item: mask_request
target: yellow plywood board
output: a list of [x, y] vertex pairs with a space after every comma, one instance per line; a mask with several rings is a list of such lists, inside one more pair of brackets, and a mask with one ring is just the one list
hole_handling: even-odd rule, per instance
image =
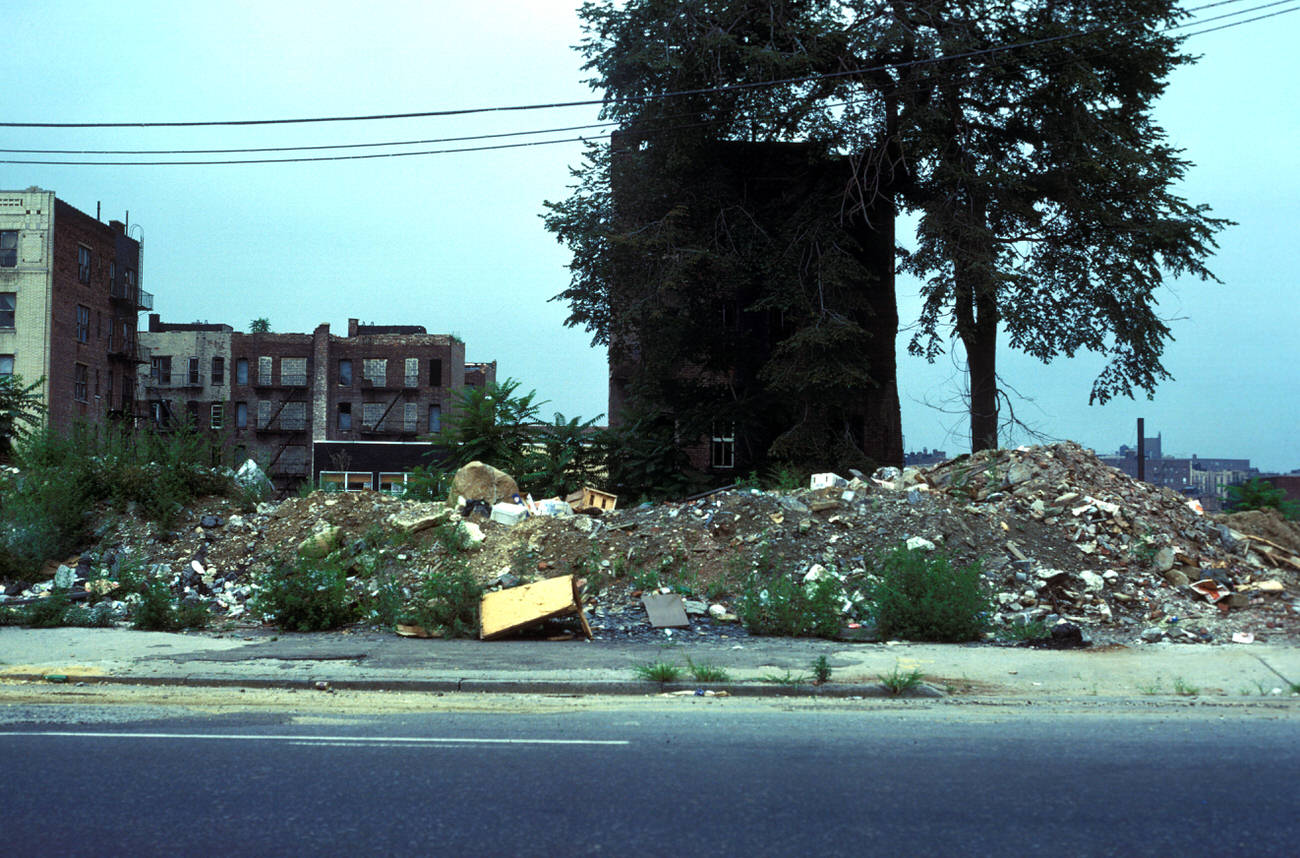
[[504, 635], [537, 622], [572, 613], [582, 614], [581, 607], [576, 595], [573, 576], [568, 575], [517, 587], [486, 593], [481, 597], [480, 612], [480, 637], [485, 640]]

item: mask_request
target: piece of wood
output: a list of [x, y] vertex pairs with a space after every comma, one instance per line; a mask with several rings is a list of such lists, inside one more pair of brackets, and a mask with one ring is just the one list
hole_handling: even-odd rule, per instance
[[480, 603], [480, 639], [487, 640], [502, 636], [542, 621], [572, 614], [578, 614], [585, 634], [590, 637], [590, 630], [577, 595], [577, 586], [572, 574], [484, 594]]
[[685, 611], [684, 601], [681, 595], [653, 593], [644, 595], [641, 600], [647, 612], [650, 623], [653, 628], [680, 628], [689, 626], [689, 621]]

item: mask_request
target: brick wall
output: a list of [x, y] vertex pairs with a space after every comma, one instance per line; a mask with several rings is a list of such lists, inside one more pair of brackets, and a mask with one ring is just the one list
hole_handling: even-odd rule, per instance
[[[49, 420], [54, 427], [66, 427], [79, 420], [98, 422], [107, 412], [120, 410], [124, 401], [129, 406], [134, 396], [138, 368], [136, 346], [138, 319], [135, 303], [110, 297], [110, 272], [122, 276], [129, 267], [138, 281], [138, 244], [126, 238], [124, 225], [115, 221], [108, 225], [56, 199], [51, 273], [49, 393]], [[79, 252], [82, 247], [90, 250], [88, 283], [81, 278]], [[84, 398], [76, 375], [79, 364], [85, 372]], [[135, 253], [118, 260], [118, 248], [124, 243]], [[83, 314], [79, 323], [79, 307]]]

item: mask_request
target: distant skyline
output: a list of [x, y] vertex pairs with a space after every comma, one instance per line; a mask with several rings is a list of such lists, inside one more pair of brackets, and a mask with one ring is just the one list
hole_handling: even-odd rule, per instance
[[[541, 226], [542, 201], [563, 199], [582, 144], [568, 142], [522, 148], [310, 163], [167, 166], [77, 166], [0, 163], [0, 189], [41, 186], [91, 215], [130, 220], [135, 235], [144, 239], [143, 285], [164, 320], [225, 322], [245, 331], [251, 318], [266, 316], [276, 331], [310, 331], [321, 321], [342, 332], [349, 317], [380, 323], [418, 324], [465, 339], [469, 361], [497, 360], [501, 378], [514, 377], [549, 403], [542, 413], [589, 418], [606, 411], [606, 360], [584, 331], [563, 328], [567, 306], [548, 300], [567, 286], [567, 254]], [[576, 3], [371, 1], [362, 15], [341, 2], [119, 3], [8, 0], [0, 118], [16, 122], [130, 122], [337, 116], [583, 100], [598, 96], [583, 84]], [[1300, 469], [1300, 304], [1293, 295], [1300, 271], [1295, 235], [1300, 219], [1300, 172], [1293, 165], [1300, 115], [1290, 106], [1299, 71], [1300, 12], [1192, 37], [1185, 48], [1203, 59], [1176, 72], [1156, 111], [1172, 142], [1195, 164], [1180, 193], [1239, 223], [1224, 232], [1211, 266], [1223, 285], [1177, 280], [1162, 292], [1161, 308], [1177, 339], [1166, 347], [1166, 365], [1176, 379], [1157, 388], [1156, 397], [1089, 407], [1086, 398], [1101, 361], [1086, 355], [1045, 366], [1004, 348], [999, 371], [1020, 395], [1015, 414], [1050, 438], [1070, 438], [1104, 453], [1133, 442], [1136, 416], [1175, 453], [1248, 458], [1264, 471]], [[0, 129], [2, 149], [177, 150], [353, 144], [473, 136], [593, 124], [599, 109], [584, 107], [420, 119], [220, 128]], [[931, 366], [905, 352], [919, 305], [916, 284], [900, 277], [899, 374], [906, 448], [969, 449], [958, 398], [963, 376], [948, 356]], [[526, 137], [314, 152], [148, 156], [149, 160], [271, 158], [435, 150], [603, 135], [607, 128]], [[141, 156], [59, 155], [7, 152], [0, 160], [124, 160]], [[1258, 5], [1242, 1], [1199, 13], [1206, 16], [1243, 11]], [[1011, 434], [1003, 444], [1033, 442], [1025, 434]]]

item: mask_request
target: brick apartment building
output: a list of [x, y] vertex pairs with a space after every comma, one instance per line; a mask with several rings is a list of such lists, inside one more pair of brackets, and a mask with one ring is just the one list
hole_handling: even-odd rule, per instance
[[224, 433], [238, 454], [253, 456], [267, 471], [279, 489], [289, 488], [309, 478], [352, 488], [391, 489], [430, 448], [427, 438], [438, 433], [461, 388], [495, 382], [496, 363], [466, 364], [464, 343], [452, 336], [428, 334], [422, 325], [364, 325], [351, 318], [346, 336], [331, 335], [328, 324], [319, 325], [313, 333], [241, 333], [224, 324], [167, 324], [153, 313], [140, 340], [149, 353], [150, 374], [142, 379], [142, 395], [158, 425], [167, 426], [185, 418], [200, 428]]
[[0, 191], [0, 375], [18, 374], [28, 383], [44, 378], [40, 392], [47, 407], [47, 423], [60, 430], [79, 422], [99, 423], [110, 417], [132, 416], [139, 359], [137, 344], [138, 311], [152, 307], [152, 296], [141, 289], [141, 244], [130, 238], [122, 220], [104, 223], [57, 198], [54, 192], [31, 187], [24, 191]]

